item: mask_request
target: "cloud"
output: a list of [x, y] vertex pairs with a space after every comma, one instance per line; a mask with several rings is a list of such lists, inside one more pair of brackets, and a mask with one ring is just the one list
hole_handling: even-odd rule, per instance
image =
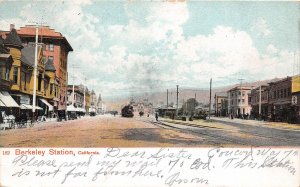
[[251, 27], [251, 31], [255, 33], [260, 36], [269, 36], [271, 33], [271, 31], [268, 25], [266, 20], [263, 18], [259, 18], [253, 22]]
[[[196, 34], [192, 36], [187, 36], [183, 28], [191, 16], [186, 3], [150, 3], [146, 6], [142, 16], [130, 9], [127, 10], [126, 20], [122, 23], [102, 25], [102, 18], [88, 12], [85, 6], [93, 6], [93, 2], [77, 1], [73, 3], [68, 1], [57, 9], [55, 3], [49, 5], [50, 14], [45, 15], [44, 20], [52, 24], [51, 27], [63, 33], [74, 48], [74, 52], [69, 55], [69, 64], [74, 64], [79, 67], [73, 71], [76, 76], [75, 84], [85, 82], [89, 88], [108, 96], [119, 95], [123, 92], [126, 97], [129, 93], [148, 92], [173, 87], [177, 84], [184, 86], [195, 86], [208, 85], [209, 78], [220, 81], [216, 86], [221, 86], [232, 84], [231, 80], [237, 81], [239, 75], [243, 75], [246, 80], [287, 76], [290, 72], [289, 64], [293, 64], [293, 56], [291, 51], [280, 49], [277, 45], [270, 44], [262, 50], [257, 49], [250, 34], [245, 31], [224, 25], [217, 25], [212, 28], [212, 32], [208, 34]], [[271, 32], [266, 20], [259, 17], [251, 26], [251, 32], [255, 32], [260, 36], [269, 36]], [[33, 3], [23, 7], [19, 17], [13, 19], [21, 25], [23, 19], [39, 17], [39, 11], [31, 11]], [[74, 74], [70, 68], [69, 75]], [[89, 79], [84, 81], [85, 76]], [[0, 24], [4, 24], [1, 19]]]

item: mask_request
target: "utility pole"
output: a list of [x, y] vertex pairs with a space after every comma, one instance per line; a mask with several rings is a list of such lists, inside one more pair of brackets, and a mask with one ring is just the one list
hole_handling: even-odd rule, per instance
[[[34, 82], [33, 95], [32, 114], [33, 112], [32, 117], [33, 121], [35, 121], [36, 102], [36, 83], [37, 69], [38, 59], [37, 61], [38, 45], [39, 45], [38, 42], [39, 27], [38, 24], [40, 23], [35, 22], [36, 35], [35, 38], [35, 52], [34, 61], [35, 59], [34, 64]], [[40, 26], [42, 26], [43, 22], [42, 23], [41, 21]]]
[[72, 104], [74, 107], [75, 98], [74, 85], [74, 77], [75, 79], [74, 70], [74, 64], [72, 64], [72, 68], [73, 76], [72, 75], [73, 80], [72, 93]]
[[[245, 79], [237, 79], [240, 80], [240, 104], [242, 101], [242, 81]], [[242, 109], [240, 106], [240, 115], [242, 113], [241, 109]], [[238, 103], [238, 105], [239, 105], [239, 104]]]
[[196, 91], [195, 94], [195, 98], [194, 96], [195, 101], [194, 106], [195, 107], [194, 110], [196, 110]]
[[36, 84], [37, 68], [37, 59], [38, 43], [38, 27], [36, 24], [36, 30], [35, 45], [35, 56], [34, 71], [34, 78], [33, 93], [33, 105], [32, 107], [33, 117], [34, 122], [35, 120], [34, 116], [35, 118], [36, 102]]
[[[83, 107], [85, 111], [86, 109], [86, 86], [84, 83], [84, 96]], [[85, 79], [85, 84], [87, 82], [87, 78], [85, 76], [84, 81]]]
[[259, 91], [259, 117], [261, 114], [261, 84], [260, 82]]
[[209, 119], [210, 121], [211, 107], [211, 93], [212, 81], [212, 77], [210, 80], [210, 91], [209, 104]]
[[75, 67], [74, 63], [73, 65], [72, 63], [72, 74], [73, 72], [72, 78], [73, 82], [72, 89], [72, 104], [74, 107], [75, 99], [75, 90], [74, 81], [75, 83], [74, 78], [75, 80], [74, 68], [79, 68], [77, 66]]
[[168, 102], [168, 88], [167, 90], [167, 109], [169, 105]]
[[176, 94], [177, 92], [176, 100], [176, 117], [178, 114], [178, 97], [179, 91], [178, 93], [179, 85], [176, 85], [177, 89], [177, 90]]

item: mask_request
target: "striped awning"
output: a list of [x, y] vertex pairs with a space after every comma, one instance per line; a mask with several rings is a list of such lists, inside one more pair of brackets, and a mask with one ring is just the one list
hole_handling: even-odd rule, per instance
[[11, 96], [8, 92], [4, 91], [1, 91], [0, 94], [0, 106], [7, 107], [19, 107], [19, 106]]
[[53, 106], [44, 99], [40, 99], [41, 101], [49, 107], [49, 111], [53, 111]]

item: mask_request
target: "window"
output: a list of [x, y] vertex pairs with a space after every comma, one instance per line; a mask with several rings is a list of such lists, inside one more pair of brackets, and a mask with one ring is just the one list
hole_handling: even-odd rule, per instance
[[238, 103], [240, 103], [240, 99], [238, 99]]
[[52, 95], [53, 91], [53, 84], [50, 84], [50, 95]]
[[239, 90], [238, 95], [241, 95], [241, 92]]
[[[23, 90], [25, 90], [26, 92], [27, 88], [27, 77], [25, 72], [21, 72], [21, 83], [24, 82], [23, 86]], [[21, 86], [22, 88], [22, 85]]]
[[287, 96], [291, 96], [291, 88], [289, 86], [287, 89]]
[[39, 74], [38, 79], [38, 91], [41, 91], [42, 78], [42, 74]]
[[272, 98], [276, 99], [276, 91], [274, 91], [273, 94], [274, 97]]
[[13, 74], [13, 83], [16, 84], [18, 83], [18, 67], [14, 67]]
[[54, 57], [52, 56], [48, 56], [48, 60], [53, 61], [54, 59]]
[[10, 72], [9, 68], [6, 67], [5, 77], [4, 78], [5, 80], [9, 80], [9, 72]]
[[285, 88], [284, 90], [284, 98], [288, 97], [287, 96], [287, 93]]
[[242, 99], [242, 103], [244, 103], [244, 101], [246, 100]]
[[57, 97], [57, 86], [53, 87], [55, 88], [54, 95], [55, 93], [55, 97]]
[[49, 44], [49, 49], [50, 51], [54, 51], [54, 45], [53, 44]]

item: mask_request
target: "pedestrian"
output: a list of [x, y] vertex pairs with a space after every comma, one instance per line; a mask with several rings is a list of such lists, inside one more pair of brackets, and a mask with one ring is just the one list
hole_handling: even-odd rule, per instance
[[158, 120], [158, 113], [156, 111], [155, 116], [157, 122]]

